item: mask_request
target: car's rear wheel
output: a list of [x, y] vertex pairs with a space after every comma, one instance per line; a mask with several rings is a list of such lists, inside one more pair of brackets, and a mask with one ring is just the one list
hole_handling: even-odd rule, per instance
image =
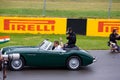
[[67, 68], [71, 70], [78, 70], [80, 68], [81, 64], [81, 59], [77, 56], [72, 56], [68, 58], [67, 63]]
[[22, 69], [23, 69], [25, 61], [24, 60], [21, 56], [19, 59], [12, 60], [9, 62], [9, 66], [10, 70], [18, 71]]

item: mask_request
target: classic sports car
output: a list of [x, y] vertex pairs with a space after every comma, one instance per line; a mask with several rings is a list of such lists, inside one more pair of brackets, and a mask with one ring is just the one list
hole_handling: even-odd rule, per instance
[[63, 50], [55, 51], [57, 50], [52, 50], [53, 46], [53, 43], [47, 40], [45, 40], [38, 46], [17, 46], [5, 47], [1, 49], [2, 54], [14, 54], [12, 53], [17, 54], [15, 53], [20, 54], [20, 58], [15, 60], [9, 60], [8, 65], [11, 70], [20, 70], [24, 68], [24, 66], [42, 67], [67, 67], [69, 69], [73, 70], [77, 70], [81, 67], [79, 66], [86, 66], [94, 62], [95, 58], [94, 58], [90, 55], [89, 55], [87, 51], [83, 50], [77, 50], [71, 49]]

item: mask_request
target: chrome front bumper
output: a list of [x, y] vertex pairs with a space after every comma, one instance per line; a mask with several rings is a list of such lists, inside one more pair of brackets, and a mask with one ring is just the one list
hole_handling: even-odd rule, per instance
[[93, 63], [97, 61], [95, 57], [93, 60]]

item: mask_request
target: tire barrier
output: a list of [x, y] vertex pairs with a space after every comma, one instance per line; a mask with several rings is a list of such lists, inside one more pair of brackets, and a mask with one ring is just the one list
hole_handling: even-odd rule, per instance
[[68, 19], [64, 18], [32, 18], [28, 17], [30, 18], [24, 17], [0, 17], [0, 25], [1, 29], [0, 27], [0, 32], [7, 33], [24, 33], [39, 34], [37, 33], [42, 34], [65, 34], [66, 32], [66, 20]]
[[86, 27], [87, 19], [67, 19], [67, 28], [71, 27], [76, 34], [85, 35], [86, 35]]
[[23, 17], [0, 17], [0, 33], [23, 33], [40, 34], [66, 34], [67, 29], [71, 27], [76, 34], [84, 35], [89, 36], [109, 36], [109, 35], [113, 29], [117, 29], [119, 34], [120, 32], [120, 19], [89, 19], [91, 18], [85, 19], [75, 19], [59, 18], [39, 18]]
[[113, 29], [117, 29], [119, 34], [120, 32], [120, 19], [87, 19], [87, 27], [86, 25], [87, 29], [86, 34], [88, 36], [103, 36], [104, 37], [109, 36], [109, 35], [112, 31]]

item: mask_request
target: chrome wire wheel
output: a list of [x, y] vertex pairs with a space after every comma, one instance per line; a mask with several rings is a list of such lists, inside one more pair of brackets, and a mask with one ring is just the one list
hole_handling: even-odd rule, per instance
[[16, 70], [14, 71], [21, 70], [24, 66], [24, 62], [23, 58], [21, 58], [19, 59], [12, 60], [9, 62], [9, 66], [11, 70]]
[[18, 69], [21, 68], [22, 64], [22, 63], [21, 59], [15, 59], [17, 60], [13, 60], [11, 61], [11, 65], [14, 69]]
[[81, 65], [80, 58], [76, 56], [73, 56], [69, 58], [67, 63], [67, 67], [72, 70], [76, 70], [79, 69], [80, 65]]

